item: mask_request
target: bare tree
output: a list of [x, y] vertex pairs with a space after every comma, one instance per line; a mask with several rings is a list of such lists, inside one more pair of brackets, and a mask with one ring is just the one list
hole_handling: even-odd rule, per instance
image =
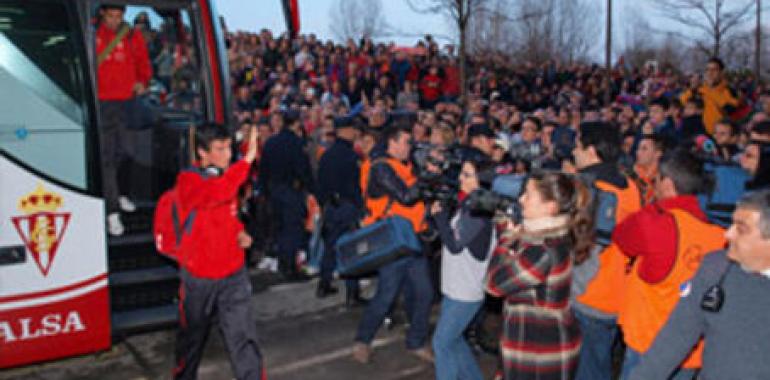
[[382, 12], [382, 4], [381, 0], [336, 0], [330, 8], [330, 28], [337, 39], [343, 41], [350, 39], [356, 40], [360, 38], [371, 38], [382, 37], [388, 35], [388, 25]]
[[516, 39], [514, 35], [511, 31], [515, 27], [504, 14], [509, 13], [513, 7], [510, 0], [489, 0], [487, 7], [491, 12], [480, 13], [474, 14], [469, 21], [468, 30], [468, 34], [466, 37], [466, 51], [473, 53], [485, 53], [511, 51], [514, 49]]
[[525, 60], [533, 62], [542, 62], [546, 60], [553, 59], [569, 62], [579, 61], [587, 59], [591, 50], [596, 46], [595, 41], [600, 25], [595, 22], [595, 15], [600, 13], [591, 1], [583, 0], [491, 0], [485, 11], [474, 15], [471, 19], [469, 46], [470, 51], [492, 52], [506, 55], [509, 60]]
[[591, 50], [596, 44], [596, 36], [600, 30], [601, 24], [596, 22], [597, 16], [601, 14], [594, 3], [581, 0], [524, 0], [519, 2], [519, 13], [532, 15], [518, 24], [521, 44], [520, 48], [528, 59], [538, 62], [553, 58], [568, 62], [580, 61], [586, 59]]
[[712, 56], [718, 56], [725, 42], [739, 31], [741, 25], [748, 21], [752, 14], [752, 10], [755, 6], [755, 0], [698, 0], [653, 0], [659, 8], [662, 15], [667, 18], [680, 24], [703, 32], [707, 38], [696, 41], [696, 46], [705, 53]]
[[703, 61], [697, 49], [693, 47], [691, 43], [675, 33], [669, 32], [660, 33], [652, 27], [639, 9], [635, 7], [628, 7], [628, 16], [621, 23], [624, 27], [624, 40], [622, 46], [619, 50], [626, 64], [630, 67], [641, 67], [650, 61], [657, 61], [661, 68], [672, 68], [678, 71], [689, 71], [701, 69]]

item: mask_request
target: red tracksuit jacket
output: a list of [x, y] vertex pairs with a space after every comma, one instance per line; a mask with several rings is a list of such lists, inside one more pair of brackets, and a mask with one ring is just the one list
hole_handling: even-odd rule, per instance
[[[147, 49], [142, 33], [137, 30], [131, 30], [98, 67], [98, 100], [118, 101], [127, 100], [133, 97], [133, 85], [139, 82], [147, 86], [152, 76], [152, 70]], [[117, 33], [101, 24], [96, 32], [96, 49], [97, 55], [107, 47]]]
[[193, 275], [197, 277], [216, 279], [228, 277], [244, 266], [244, 250], [238, 246], [237, 236], [244, 228], [237, 215], [238, 209], [237, 193], [240, 186], [247, 178], [250, 165], [241, 159], [227, 169], [222, 176], [205, 179], [198, 173], [187, 171], [180, 173], [177, 178], [177, 186], [182, 215], [188, 215], [191, 210], [196, 210], [190, 234], [183, 239], [178, 255], [180, 265]]

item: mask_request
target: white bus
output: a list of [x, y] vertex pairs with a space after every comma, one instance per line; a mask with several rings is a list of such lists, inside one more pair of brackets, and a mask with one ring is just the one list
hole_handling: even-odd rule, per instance
[[[227, 124], [230, 104], [229, 78], [222, 24], [210, 0], [143, 0], [125, 1], [65, 0], [6, 0], [0, 3], [0, 369], [107, 349], [114, 339], [133, 331], [171, 325], [176, 322], [177, 268], [155, 252], [151, 231], [154, 200], [172, 185], [178, 169], [189, 164], [188, 134], [192, 125], [209, 121]], [[106, 3], [126, 6], [126, 22], [141, 21], [135, 30], [144, 33], [153, 67], [150, 96], [163, 118], [150, 129], [132, 132], [125, 142], [127, 160], [122, 167], [120, 177], [138, 209], [123, 218], [128, 232], [116, 238], [105, 233], [105, 213], [101, 179], [98, 101], [96, 95], [94, 24], [100, 6]]]

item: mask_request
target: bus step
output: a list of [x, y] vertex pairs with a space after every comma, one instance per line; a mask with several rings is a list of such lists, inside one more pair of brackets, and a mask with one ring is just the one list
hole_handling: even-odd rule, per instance
[[176, 278], [172, 280], [140, 283], [129, 286], [110, 286], [110, 293], [111, 309], [113, 313], [132, 310], [150, 308], [176, 303], [178, 299], [178, 294], [179, 282]]
[[170, 327], [174, 326], [178, 320], [178, 308], [176, 304], [170, 304], [156, 307], [130, 311], [116, 312], [112, 313], [112, 330], [113, 336], [117, 336], [121, 335]]
[[177, 270], [175, 267], [168, 265], [158, 267], [143, 269], [116, 272], [112, 272], [109, 277], [109, 283], [111, 287], [128, 286], [163, 281], [172, 281], [178, 278]]

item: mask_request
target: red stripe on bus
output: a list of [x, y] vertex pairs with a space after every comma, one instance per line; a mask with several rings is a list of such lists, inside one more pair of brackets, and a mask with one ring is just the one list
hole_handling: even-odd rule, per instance
[[206, 47], [209, 59], [212, 77], [213, 91], [213, 96], [215, 108], [215, 121], [223, 125], [226, 121], [224, 113], [223, 94], [222, 84], [220, 76], [220, 64], [217, 53], [217, 47], [213, 27], [213, 23], [219, 21], [213, 19], [211, 14], [209, 5], [207, 0], [200, 0], [199, 3], [203, 19], [204, 32], [206, 39]]
[[67, 292], [79, 288], [87, 286], [105, 279], [108, 277], [107, 272], [94, 277], [72, 284], [65, 286], [48, 290], [3, 297], [0, 297], [0, 303], [4, 303], [48, 296]]

